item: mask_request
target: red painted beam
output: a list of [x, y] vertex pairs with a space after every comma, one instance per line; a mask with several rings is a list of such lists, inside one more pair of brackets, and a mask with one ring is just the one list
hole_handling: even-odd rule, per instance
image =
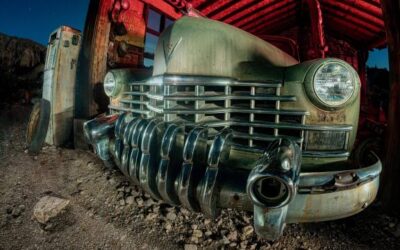
[[364, 21], [361, 19], [355, 16], [346, 14], [342, 12], [340, 12], [333, 10], [329, 7], [326, 6], [321, 9], [325, 10], [325, 14], [330, 16], [334, 16], [340, 18], [341, 18], [349, 22], [349, 24], [353, 24], [357, 26], [361, 27], [365, 29], [373, 31], [377, 33], [382, 31], [384, 28], [383, 26], [379, 26], [372, 24], [374, 23]]
[[[326, 52], [328, 48], [325, 41], [324, 22], [320, 1], [318, 0], [306, 0], [305, 2], [308, 6], [311, 23], [311, 27], [312, 31], [310, 41], [311, 39], [311, 47], [309, 48], [309, 52], [312, 52], [314, 58], [325, 58]], [[312, 58], [307, 58], [310, 59]]]
[[[377, 17], [381, 18], [383, 20], [382, 10], [381, 8], [380, 1], [376, 1], [358, 0], [338, 0], [334, 2], [341, 2], [347, 4], [365, 12], [369, 13], [374, 16]], [[323, 0], [327, 2], [331, 0]]]
[[281, 12], [286, 10], [294, 3], [293, 1], [287, 2], [281, 1], [283, 2], [271, 4], [266, 8], [265, 8], [261, 11], [253, 13], [252, 14], [249, 18], [243, 19], [235, 24], [235, 26], [241, 27], [245, 29], [249, 29], [262, 23], [263, 19], [265, 19], [272, 15], [275, 16], [278, 11]]
[[384, 23], [382, 19], [375, 15], [370, 14], [358, 7], [354, 7], [344, 3], [342, 3], [339, 1], [335, 1], [335, 2], [324, 0], [323, 3], [323, 7], [327, 7], [338, 15], [345, 17], [352, 16], [357, 19], [363, 20], [383, 29], [384, 25]]
[[266, 27], [270, 27], [274, 25], [277, 25], [275, 26], [280, 27], [280, 23], [284, 22], [287, 19], [291, 17], [293, 17], [293, 19], [296, 19], [297, 18], [296, 13], [297, 15], [297, 9], [292, 7], [293, 8], [287, 9], [285, 9], [284, 12], [275, 12], [266, 19], [263, 19], [262, 24], [257, 26], [253, 29], [247, 29], [245, 30], [249, 30], [253, 33], [257, 33], [261, 31], [266, 29]]
[[236, 25], [246, 30], [250, 30], [257, 29], [257, 26], [263, 25], [266, 20], [269, 20], [274, 18], [278, 18], [284, 14], [298, 8], [298, 5], [294, 2], [290, 1], [292, 2], [287, 2], [284, 4], [276, 4], [272, 6], [263, 13], [259, 13], [257, 17], [258, 17], [257, 20], [254, 20], [250, 22], [248, 22], [244, 25], [239, 26], [239, 24]]
[[238, 3], [234, 6], [232, 7], [232, 11], [227, 15], [222, 18], [218, 19], [225, 22], [226, 22], [237, 14], [245, 12], [247, 9], [253, 6], [258, 3], [260, 3], [256, 0], [250, 0], [246, 1], [238, 1]]
[[384, 47], [387, 43], [386, 32], [384, 32], [379, 34], [378, 33], [377, 38], [376, 38], [369, 43], [368, 47], [369, 51], [371, 49], [377, 48], [381, 48]]
[[[329, 13], [324, 13], [327, 17], [327, 23], [333, 24], [337, 25], [339, 29], [349, 33], [350, 35], [352, 31], [357, 31], [362, 34], [363, 34], [367, 37], [370, 38], [374, 37], [377, 33], [374, 31], [365, 28], [359, 25], [352, 23], [347, 20], [340, 17], [335, 16]], [[361, 38], [362, 41], [366, 38]], [[332, 28], [331, 26], [328, 27]]]
[[280, 0], [266, 0], [258, 3], [235, 15], [223, 21], [234, 25], [238, 25], [239, 22], [245, 20], [243, 21], [247, 21], [254, 13], [255, 12], [259, 12], [266, 8], [267, 7], [271, 6], [274, 3], [278, 2]]
[[214, 2], [203, 9], [202, 8], [201, 13], [205, 15], [205, 16], [209, 16], [210, 13], [221, 8], [226, 5], [232, 2], [232, 0], [221, 0], [217, 1], [214, 1]]
[[[279, 20], [269, 23], [272, 24], [267, 26], [262, 30], [260, 30], [256, 33], [251, 33], [257, 36], [270, 35], [275, 35], [283, 33], [281, 32], [288, 29], [296, 25], [297, 17], [292, 15], [291, 17], [284, 19], [277, 21]], [[279, 25], [278, 23], [279, 21]]]
[[214, 2], [214, 0], [192, 0], [191, 3], [193, 7], [199, 11], [201, 11], [208, 6]]
[[370, 41], [374, 37], [370, 32], [366, 33], [365, 30], [360, 30], [359, 27], [354, 26], [343, 29], [343, 25], [347, 25], [346, 21], [339, 18], [333, 17], [335, 18], [327, 18], [326, 21], [327, 33], [333, 34], [336, 38], [342, 36], [351, 41], [357, 41], [357, 46], [367, 46]]
[[245, 6], [250, 6], [248, 5], [254, 4], [254, 0], [243, 0], [241, 1], [234, 1], [229, 5], [224, 6], [224, 8], [216, 13], [217, 14], [211, 14], [210, 18], [217, 20], [222, 20], [225, 18], [230, 16], [231, 14], [236, 12], [241, 9]]
[[232, 10], [232, 6], [233, 6], [239, 2], [236, 1], [229, 1], [223, 5], [219, 7], [218, 7], [214, 10], [208, 14], [208, 17], [214, 19], [214, 20], [218, 20], [218, 18], [214, 17], [218, 15], [218, 16], [222, 17], [226, 16], [230, 14]]

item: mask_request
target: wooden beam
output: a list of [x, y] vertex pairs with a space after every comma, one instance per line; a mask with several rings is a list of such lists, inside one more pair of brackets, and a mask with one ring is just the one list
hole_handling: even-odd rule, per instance
[[382, 176], [382, 184], [381, 195], [384, 208], [388, 211], [400, 214], [400, 155], [399, 151], [400, 143], [400, 20], [398, 16], [400, 12], [400, 0], [382, 0], [383, 18], [384, 16], [387, 37], [389, 57], [390, 73], [390, 87], [389, 106], [388, 119], [386, 159], [384, 161], [384, 170]]

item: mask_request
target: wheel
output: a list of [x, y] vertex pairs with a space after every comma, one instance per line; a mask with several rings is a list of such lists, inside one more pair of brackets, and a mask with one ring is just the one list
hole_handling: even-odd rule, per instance
[[380, 157], [382, 156], [384, 144], [380, 138], [370, 138], [365, 140], [357, 146], [353, 153], [353, 160], [355, 165], [361, 167], [365, 167], [373, 163], [376, 159], [373, 153], [379, 156]]
[[41, 101], [33, 106], [33, 110], [31, 112], [29, 120], [27, 127], [26, 136], [26, 141], [28, 148], [28, 152], [31, 154], [35, 154], [39, 153], [45, 140], [48, 128], [50, 116], [50, 102], [41, 98]]

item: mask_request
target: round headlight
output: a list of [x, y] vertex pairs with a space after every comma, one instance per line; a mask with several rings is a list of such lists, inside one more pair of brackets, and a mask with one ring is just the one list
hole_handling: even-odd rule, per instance
[[321, 103], [329, 107], [339, 107], [343, 105], [349, 101], [353, 96], [356, 90], [356, 83], [355, 78], [353, 72], [343, 65], [335, 62], [333, 62], [322, 65], [316, 72], [314, 76], [313, 85], [314, 91], [316, 96]]
[[106, 95], [110, 97], [115, 95], [117, 91], [117, 84], [115, 76], [112, 72], [108, 72], [105, 77], [104, 80], [103, 86], [105, 91]]

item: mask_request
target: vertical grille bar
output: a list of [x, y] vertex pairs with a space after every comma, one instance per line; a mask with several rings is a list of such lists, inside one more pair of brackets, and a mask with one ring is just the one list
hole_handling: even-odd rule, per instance
[[[251, 87], [250, 90], [250, 95], [255, 97], [256, 89], [255, 87]], [[256, 100], [252, 99], [250, 101], [250, 109], [255, 109], [255, 101]], [[254, 113], [250, 113], [249, 118], [250, 123], [254, 122]], [[251, 137], [254, 133], [254, 129], [253, 126], [250, 126], [249, 129], [249, 134]], [[249, 146], [252, 147], [253, 145], [253, 140], [251, 139], [249, 139]]]
[[[230, 96], [232, 91], [230, 86], [225, 86], [225, 90], [224, 91], [226, 96]], [[231, 100], [228, 98], [227, 98], [224, 103], [224, 107], [227, 109], [231, 107]], [[230, 119], [230, 112], [226, 112], [224, 115], [224, 119], [225, 121], [229, 121]]]
[[[204, 86], [195, 85], [195, 96], [203, 96], [204, 94]], [[200, 100], [196, 100], [195, 103], [195, 110], [199, 110], [203, 105], [204, 107], [205, 102]], [[205, 115], [200, 114], [196, 114], [195, 117], [195, 121], [196, 123], [200, 121], [203, 117]]]
[[145, 97], [143, 95], [145, 91], [144, 86], [141, 84], [139, 85], [140, 93], [142, 93], [139, 98], [142, 103], [140, 105], [140, 110], [143, 111], [145, 110], [145, 107], [143, 103], [145, 101]]
[[[304, 141], [305, 135], [305, 131], [303, 130], [301, 130], [301, 139], [300, 148], [303, 148]], [[305, 125], [306, 120], [306, 116], [304, 114], [301, 119], [301, 124], [304, 125]]]
[[[281, 115], [277, 114], [275, 116], [275, 122], [277, 125], [280, 121], [280, 116]], [[276, 110], [280, 110], [280, 102], [281, 101], [277, 100], [275, 105]], [[276, 96], [280, 96], [280, 87], [277, 87], [276, 90]], [[274, 136], [278, 136], [279, 134], [279, 132], [277, 128], [275, 128], [274, 131]]]

